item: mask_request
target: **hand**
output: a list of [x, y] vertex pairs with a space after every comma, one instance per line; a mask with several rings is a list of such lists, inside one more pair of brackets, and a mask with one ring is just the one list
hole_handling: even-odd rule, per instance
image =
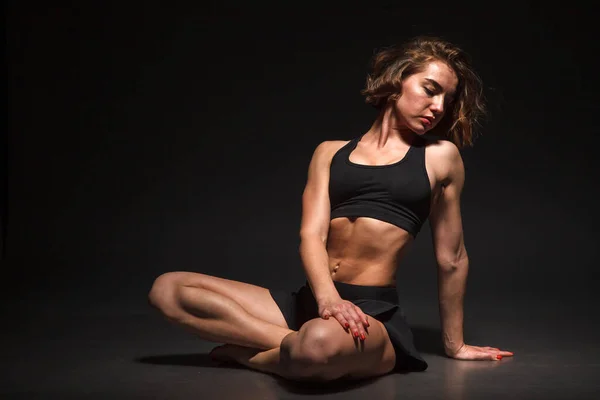
[[319, 302], [318, 309], [319, 316], [324, 319], [328, 319], [332, 316], [338, 321], [345, 330], [350, 331], [355, 338], [359, 338], [364, 341], [366, 338], [366, 328], [370, 327], [367, 317], [360, 308], [351, 302], [340, 298], [333, 300], [327, 300], [320, 303]]
[[513, 356], [513, 353], [508, 351], [503, 351], [497, 348], [490, 347], [486, 347], [472, 346], [465, 344], [455, 352], [450, 351], [446, 351], [446, 354], [450, 357], [461, 360], [490, 360], [497, 361], [505, 357]]

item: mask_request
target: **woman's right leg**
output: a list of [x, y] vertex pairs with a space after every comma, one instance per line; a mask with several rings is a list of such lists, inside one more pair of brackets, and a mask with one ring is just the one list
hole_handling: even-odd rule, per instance
[[191, 330], [203, 339], [221, 343], [227, 343], [259, 349], [270, 349], [279, 347], [283, 338], [294, 331], [289, 329], [281, 311], [273, 299], [268, 289], [245, 283], [192, 272], [170, 272], [157, 277], [149, 294], [149, 302], [164, 314], [169, 320], [178, 323]]

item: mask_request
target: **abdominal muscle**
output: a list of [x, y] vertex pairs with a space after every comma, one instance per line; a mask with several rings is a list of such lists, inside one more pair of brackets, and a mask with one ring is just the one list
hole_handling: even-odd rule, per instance
[[412, 240], [412, 236], [404, 230], [389, 223], [366, 217], [342, 217], [331, 220], [327, 242], [327, 250], [329, 258], [329, 268], [333, 280], [340, 282], [358, 285], [375, 286], [395, 286], [395, 277], [397, 264], [404, 254]]

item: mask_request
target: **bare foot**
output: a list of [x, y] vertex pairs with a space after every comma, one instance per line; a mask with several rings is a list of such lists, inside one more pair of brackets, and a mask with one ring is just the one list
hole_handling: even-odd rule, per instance
[[226, 344], [215, 347], [209, 354], [212, 360], [219, 362], [232, 363], [238, 363], [244, 365], [248, 365], [248, 360], [261, 351], [257, 349], [230, 344]]

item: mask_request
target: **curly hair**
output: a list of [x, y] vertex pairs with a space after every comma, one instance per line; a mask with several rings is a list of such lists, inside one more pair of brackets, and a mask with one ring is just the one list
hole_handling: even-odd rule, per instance
[[472, 147], [475, 133], [474, 128], [485, 114], [486, 110], [481, 79], [472, 68], [469, 56], [457, 46], [439, 38], [424, 36], [419, 36], [401, 45], [384, 48], [376, 53], [371, 60], [371, 71], [367, 77], [366, 86], [360, 93], [366, 96], [366, 102], [381, 110], [389, 100], [400, 94], [402, 81], [411, 75], [423, 71], [428, 63], [434, 61], [440, 61], [445, 63], [457, 74], [458, 82], [455, 98], [445, 116], [431, 133], [446, 137], [460, 148], [468, 145]]

